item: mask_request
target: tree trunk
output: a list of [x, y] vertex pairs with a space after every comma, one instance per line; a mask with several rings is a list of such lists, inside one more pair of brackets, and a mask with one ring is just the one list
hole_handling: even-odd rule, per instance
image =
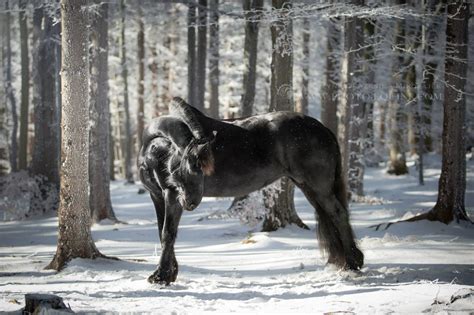
[[297, 106], [296, 111], [304, 114], [308, 114], [308, 110], [309, 100], [308, 98], [309, 94], [309, 69], [310, 69], [309, 65], [310, 49], [309, 45], [310, 39], [310, 22], [308, 18], [303, 18], [303, 41], [302, 46], [303, 46], [302, 50], [303, 55], [302, 62], [302, 76], [301, 97], [299, 101], [297, 102]]
[[338, 135], [338, 121], [337, 114], [338, 94], [340, 75], [340, 68], [335, 56], [335, 51], [340, 48], [340, 33], [335, 20], [329, 19], [327, 27], [327, 37], [326, 60], [325, 81], [321, 95], [321, 122], [336, 135]]
[[21, 56], [21, 95], [20, 118], [20, 130], [19, 153], [19, 169], [23, 170], [27, 169], [28, 134], [29, 102], [29, 84], [30, 78], [29, 65], [28, 42], [27, 16], [25, 15], [27, 0], [20, 0], [19, 5], [20, 9], [19, 13]]
[[102, 256], [96, 247], [91, 235], [90, 225], [91, 221], [88, 191], [88, 151], [89, 97], [88, 36], [88, 13], [87, 8], [88, 0], [61, 0], [62, 26], [62, 55], [63, 59], [62, 68], [62, 149], [60, 207], [58, 212], [59, 222], [58, 244], [56, 253], [52, 261], [46, 268], [60, 270], [73, 258], [96, 258]]
[[160, 116], [161, 112], [159, 102], [158, 79], [158, 56], [156, 46], [156, 42], [154, 41], [150, 46], [149, 50], [151, 54], [151, 58], [149, 58], [149, 62], [148, 67], [151, 73], [151, 92], [152, 98], [153, 118]]
[[[53, 22], [53, 17], [43, 10], [43, 7], [35, 8], [33, 20], [34, 20], [34, 31], [36, 39], [34, 48], [33, 59], [34, 70], [33, 75], [34, 126], [35, 134], [33, 145], [33, 156], [31, 166], [31, 174], [39, 176], [44, 176], [46, 180], [41, 191], [54, 190], [59, 194], [59, 173], [60, 141], [59, 136], [60, 132], [59, 113], [59, 108], [56, 103], [55, 82], [56, 69], [55, 68], [55, 51]], [[53, 209], [40, 209], [43, 211], [56, 210], [57, 206]]]
[[[11, 169], [10, 165], [9, 150], [8, 140], [7, 117], [7, 105], [5, 92], [8, 91], [0, 88], [0, 177], [9, 173]], [[5, 29], [9, 27], [5, 17], [5, 13], [0, 14], [0, 41], [2, 48], [5, 46], [6, 37], [3, 36]], [[5, 73], [3, 68], [0, 72], [0, 83], [5, 83]], [[4, 66], [5, 57], [6, 49], [2, 49], [1, 54], [2, 66]]]
[[[271, 100], [270, 111], [288, 110], [292, 111], [294, 108], [292, 78], [293, 64], [292, 21], [288, 17], [289, 10], [291, 10], [291, 4], [282, 0], [272, 0], [273, 10], [278, 10], [279, 19], [271, 25], [272, 41], [272, 50], [273, 48], [271, 68], [272, 73], [271, 82]], [[303, 228], [307, 228], [296, 213], [294, 202], [294, 184], [289, 178], [282, 178], [275, 185], [279, 187], [274, 191], [269, 191], [268, 188], [264, 189], [264, 201], [267, 211], [263, 224], [263, 231], [273, 231], [290, 224], [294, 223]]]
[[245, 28], [244, 51], [244, 62], [243, 89], [243, 94], [241, 100], [241, 116], [246, 117], [252, 115], [255, 97], [256, 81], [256, 72], [258, 40], [258, 31], [259, 23], [258, 19], [263, 8], [263, 0], [243, 0], [243, 7], [245, 14]]
[[13, 172], [17, 171], [18, 165], [18, 145], [17, 141], [18, 131], [18, 120], [16, 99], [12, 84], [12, 65], [11, 34], [10, 30], [11, 24], [10, 17], [9, 1], [5, 0], [5, 30], [4, 28], [5, 35], [4, 44], [2, 45], [3, 49], [4, 75], [4, 86], [7, 98], [10, 104], [10, 108], [12, 124], [11, 136], [10, 157], [10, 165]]
[[[362, 130], [364, 129], [365, 104], [362, 98], [358, 96], [358, 92], [362, 86], [361, 77], [362, 70], [361, 66], [362, 52], [359, 48], [363, 45], [363, 20], [359, 18], [348, 17], [345, 21], [344, 26], [344, 56], [341, 74], [342, 88], [341, 104], [343, 111], [343, 119], [344, 125], [343, 140], [341, 144], [342, 154], [342, 166], [350, 191], [357, 195], [363, 195], [363, 177], [364, 171]], [[364, 2], [360, 0], [355, 0], [350, 3], [356, 5], [363, 5]]]
[[104, 219], [117, 220], [113, 210], [110, 196], [109, 151], [109, 121], [110, 113], [108, 97], [108, 3], [104, 3], [100, 0], [93, 0], [98, 7], [91, 15], [90, 40], [91, 41], [90, 50], [90, 120], [89, 159], [90, 208], [93, 222], [98, 222]]
[[[390, 158], [388, 170], [388, 174], [400, 175], [408, 173], [408, 169], [406, 163], [405, 151], [403, 139], [403, 129], [406, 122], [406, 116], [402, 109], [401, 105], [404, 103], [403, 92], [401, 89], [403, 75], [402, 70], [404, 63], [403, 50], [405, 46], [405, 21], [397, 20], [395, 27], [395, 43], [394, 41], [396, 57], [393, 62], [392, 71], [392, 82], [389, 93], [388, 116], [388, 129], [390, 134], [389, 157]], [[406, 0], [397, 0], [395, 4], [400, 5], [406, 4]]]
[[175, 76], [175, 69], [172, 65], [173, 57], [174, 59], [177, 53], [176, 50], [177, 35], [176, 28], [176, 7], [172, 7], [167, 10], [168, 16], [166, 23], [168, 31], [165, 37], [164, 47], [166, 50], [166, 55], [162, 70], [164, 79], [163, 80], [161, 95], [161, 103], [163, 109], [167, 112], [169, 104], [174, 96]]
[[134, 183], [133, 174], [131, 169], [132, 167], [132, 137], [131, 130], [130, 111], [129, 106], [128, 83], [128, 73], [126, 52], [125, 35], [125, 27], [126, 9], [125, 0], [121, 0], [120, 5], [121, 21], [120, 28], [121, 35], [120, 39], [121, 53], [121, 72], [123, 83], [123, 108], [125, 117], [124, 126], [124, 133], [122, 141], [123, 145], [122, 149], [124, 158], [123, 161], [123, 165], [125, 172], [125, 176], [127, 183]]
[[209, 76], [210, 92], [209, 113], [212, 118], [219, 119], [219, 21], [218, 4], [219, 0], [210, 0], [210, 4], [209, 7], [210, 11], [209, 24], [210, 22], [209, 31], [209, 48], [210, 52], [209, 61]]
[[207, 43], [207, 0], [199, 0], [198, 13], [198, 31], [196, 61], [197, 61], [196, 70], [196, 95], [194, 104], [190, 103], [198, 109], [204, 111], [204, 106], [206, 83], [206, 65]]
[[447, 224], [453, 220], [469, 220], [465, 207], [466, 173], [465, 148], [465, 130], [466, 96], [464, 92], [466, 81], [467, 68], [465, 60], [467, 60], [467, 41], [469, 12], [469, 4], [460, 2], [447, 4], [447, 12], [446, 43], [447, 47], [445, 61], [445, 90], [443, 127], [442, 172], [439, 180], [438, 197], [437, 202], [430, 214], [430, 219], [443, 222]]
[[137, 95], [138, 93], [137, 124], [137, 146], [139, 151], [142, 145], [142, 136], [144, 128], [144, 89], [145, 71], [145, 39], [143, 17], [142, 11], [139, 5], [137, 8], [138, 16], [138, 29], [139, 27], [137, 38], [137, 48], [138, 70], [138, 88]]
[[188, 59], [188, 103], [195, 104], [196, 92], [196, 69], [197, 71], [196, 62], [196, 26], [195, 28], [196, 20], [196, 9], [195, 0], [190, 0], [188, 3], [187, 31], [187, 37]]

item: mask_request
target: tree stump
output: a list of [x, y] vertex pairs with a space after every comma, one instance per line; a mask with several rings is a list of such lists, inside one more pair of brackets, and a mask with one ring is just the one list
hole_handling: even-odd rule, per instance
[[65, 313], [74, 313], [70, 308], [65, 305], [62, 298], [58, 296], [50, 294], [38, 294], [25, 294], [25, 307], [23, 310], [23, 314], [28, 314], [39, 313], [43, 308], [46, 309], [60, 310], [60, 313], [64, 312]]

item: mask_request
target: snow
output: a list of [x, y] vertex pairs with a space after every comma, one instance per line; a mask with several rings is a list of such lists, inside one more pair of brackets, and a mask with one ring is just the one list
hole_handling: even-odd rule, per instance
[[[368, 226], [415, 214], [434, 205], [440, 166], [438, 157], [429, 157], [427, 161], [426, 186], [419, 186], [413, 165], [410, 175], [398, 177], [386, 175], [383, 168], [369, 168], [365, 178], [366, 199], [351, 204], [352, 223], [365, 257], [365, 266], [360, 273], [340, 271], [331, 266], [326, 266], [315, 238], [315, 221], [312, 208], [298, 191], [295, 200], [300, 217], [311, 227], [311, 231], [291, 227], [271, 233], [258, 232], [258, 227], [252, 228], [241, 224], [238, 218], [210, 216], [213, 212], [226, 209], [231, 199], [205, 198], [199, 209], [183, 214], [176, 246], [176, 253], [180, 268], [177, 281], [169, 286], [152, 285], [145, 280], [155, 269], [160, 249], [157, 243], [156, 219], [149, 196], [137, 194], [138, 186], [115, 182], [111, 185], [113, 204], [118, 218], [129, 223], [114, 225], [110, 221], [93, 226], [93, 236], [99, 249], [107, 255], [120, 257], [121, 261], [75, 259], [60, 273], [42, 270], [53, 257], [56, 246], [57, 221], [54, 217], [31, 220], [0, 222], [0, 311], [15, 311], [22, 307], [25, 293], [49, 293], [58, 295], [77, 312], [142, 312], [166, 314], [205, 313], [354, 313], [358, 314], [419, 313], [423, 312], [467, 314], [474, 311], [474, 228], [465, 224], [445, 224], [428, 222], [404, 223], [391, 226], [388, 230], [375, 231]], [[474, 218], [474, 162], [468, 161], [466, 202], [470, 216]]]

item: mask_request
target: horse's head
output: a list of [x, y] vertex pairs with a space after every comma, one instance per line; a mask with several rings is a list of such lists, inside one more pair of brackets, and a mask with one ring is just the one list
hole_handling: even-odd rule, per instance
[[178, 201], [185, 210], [193, 211], [199, 205], [203, 197], [204, 183], [204, 176], [210, 176], [214, 171], [214, 159], [211, 147], [215, 137], [202, 139], [193, 139], [187, 146], [183, 152], [174, 156], [170, 159], [170, 163], [176, 166], [169, 169], [172, 169], [168, 182], [178, 190]]

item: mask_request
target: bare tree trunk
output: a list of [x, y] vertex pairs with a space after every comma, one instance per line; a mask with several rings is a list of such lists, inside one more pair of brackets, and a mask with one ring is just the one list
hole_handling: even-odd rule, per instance
[[62, 71], [62, 152], [60, 202], [60, 207], [58, 212], [59, 222], [59, 230], [57, 251], [52, 261], [46, 268], [50, 269], [61, 270], [69, 260], [76, 257], [87, 258], [95, 258], [103, 256], [96, 247], [91, 235], [90, 225], [91, 221], [88, 192], [88, 148], [89, 100], [88, 33], [87, 25], [88, 15], [86, 8], [88, 0], [61, 0], [62, 24], [62, 54], [63, 58]]
[[137, 48], [138, 70], [138, 96], [137, 119], [137, 146], [139, 151], [142, 145], [142, 136], [144, 128], [144, 89], [145, 71], [145, 39], [143, 17], [142, 11], [139, 5], [137, 8], [138, 16], [138, 29], [139, 27], [137, 38]]
[[110, 196], [109, 151], [109, 122], [110, 114], [108, 96], [108, 3], [104, 3], [100, 0], [94, 0], [94, 4], [98, 5], [98, 9], [91, 15], [90, 39], [91, 43], [90, 52], [90, 128], [89, 151], [89, 161], [90, 207], [93, 222], [98, 222], [104, 219], [109, 219], [113, 221], [118, 221], [113, 210]]
[[196, 30], [195, 26], [196, 22], [196, 7], [195, 0], [190, 0], [188, 3], [187, 31], [188, 65], [188, 103], [195, 104], [196, 92], [196, 69], [197, 71], [196, 62]]
[[23, 170], [27, 168], [28, 136], [29, 100], [29, 84], [30, 78], [29, 65], [28, 44], [28, 40], [27, 17], [25, 13], [27, 1], [25, 0], [20, 0], [19, 4], [20, 8], [19, 15], [21, 48], [21, 95], [20, 118], [20, 130], [19, 153], [19, 169]]
[[257, 55], [259, 24], [258, 19], [260, 15], [260, 12], [263, 8], [263, 0], [243, 0], [243, 6], [245, 17], [245, 28], [244, 51], [244, 64], [243, 87], [243, 93], [241, 101], [241, 116], [246, 117], [252, 115], [255, 97], [256, 81], [256, 73]]
[[154, 110], [153, 117], [157, 117], [160, 116], [159, 94], [158, 89], [158, 56], [156, 46], [156, 42], [154, 41], [150, 46], [149, 50], [151, 54], [149, 61], [148, 67], [151, 73], [151, 85], [152, 103], [152, 107]]
[[[34, 112], [34, 125], [35, 135], [33, 145], [33, 156], [31, 166], [31, 174], [43, 176], [47, 179], [41, 191], [54, 190], [59, 194], [59, 168], [60, 142], [59, 135], [60, 131], [59, 114], [59, 108], [56, 103], [55, 84], [55, 49], [53, 27], [53, 17], [41, 7], [35, 8], [34, 17], [34, 30], [36, 39], [34, 49], [33, 58], [34, 72], [33, 70]], [[43, 211], [52, 210], [56, 210], [57, 205], [55, 209], [42, 209]]]
[[219, 119], [219, 14], [218, 10], [219, 8], [218, 4], [219, 0], [210, 0], [210, 4], [209, 7], [210, 11], [209, 22], [210, 23], [209, 30], [209, 48], [210, 52], [209, 61], [209, 74], [210, 92], [209, 113], [212, 118]]
[[[8, 137], [8, 131], [6, 122], [7, 120], [7, 108], [6, 95], [7, 89], [0, 89], [0, 177], [7, 174], [11, 171], [10, 162], [9, 152]], [[0, 42], [2, 49], [6, 44], [6, 36], [3, 36], [6, 28], [9, 28], [9, 25], [6, 19], [5, 13], [0, 14]], [[1, 50], [2, 71], [0, 71], [0, 83], [6, 86], [5, 81], [6, 79], [4, 70], [6, 57], [5, 54], [7, 52], [6, 48]]]
[[128, 71], [126, 54], [125, 33], [125, 25], [126, 9], [125, 0], [121, 0], [120, 4], [121, 22], [121, 35], [120, 39], [121, 43], [121, 65], [122, 69], [121, 73], [123, 82], [123, 105], [125, 117], [124, 126], [125, 135], [123, 137], [123, 147], [125, 178], [128, 183], [134, 183], [133, 175], [131, 170], [132, 164], [132, 139], [131, 130], [130, 111], [129, 106], [128, 83]]
[[340, 32], [334, 20], [330, 19], [327, 26], [327, 38], [326, 59], [325, 82], [322, 88], [321, 105], [321, 122], [336, 135], [338, 135], [338, 121], [337, 114], [338, 94], [340, 75], [339, 76], [340, 71], [339, 64], [336, 59], [334, 52], [340, 48]]
[[309, 45], [310, 39], [310, 22], [308, 18], [303, 18], [303, 42], [302, 46], [303, 46], [302, 50], [303, 55], [302, 64], [302, 78], [301, 97], [299, 101], [297, 102], [297, 106], [296, 111], [304, 114], [308, 114], [308, 110], [309, 100], [308, 98], [309, 94], [309, 60], [310, 49]]
[[[403, 140], [403, 126], [406, 122], [406, 116], [401, 107], [401, 105], [404, 101], [403, 94], [400, 88], [401, 86], [403, 76], [402, 67], [404, 64], [403, 52], [405, 39], [405, 21], [396, 21], [395, 32], [395, 40], [394, 44], [397, 55], [393, 63], [392, 70], [392, 83], [390, 88], [388, 109], [390, 140], [389, 150], [390, 154], [388, 173], [396, 175], [400, 175], [408, 173], [408, 169], [406, 163], [405, 150]], [[407, 2], [404, 0], [397, 0], [396, 4], [401, 5]]]
[[[343, 117], [344, 125], [343, 140], [341, 144], [342, 154], [342, 166], [350, 191], [358, 195], [363, 195], [363, 179], [364, 169], [362, 132], [365, 113], [365, 102], [356, 94], [361, 86], [361, 64], [362, 56], [360, 48], [363, 42], [363, 20], [359, 18], [350, 17], [345, 19], [344, 30], [344, 56], [341, 75], [342, 89], [341, 103], [344, 113]], [[360, 0], [355, 0], [350, 3], [356, 5], [363, 5], [364, 2]]]
[[439, 181], [437, 202], [431, 211], [405, 221], [415, 221], [425, 219], [432, 221], [439, 221], [447, 224], [455, 220], [458, 224], [460, 220], [470, 221], [465, 208], [466, 174], [465, 147], [466, 136], [465, 132], [466, 96], [465, 91], [467, 68], [466, 62], [467, 58], [467, 47], [469, 12], [469, 4], [460, 2], [446, 4], [447, 8], [446, 47], [445, 66], [445, 79], [443, 130], [442, 139], [443, 143], [442, 154], [442, 167]]
[[10, 165], [13, 172], [17, 171], [18, 165], [18, 144], [17, 140], [18, 132], [18, 120], [16, 99], [12, 84], [12, 63], [11, 58], [12, 54], [11, 45], [11, 34], [10, 30], [11, 24], [10, 18], [11, 20], [9, 5], [9, 1], [5, 0], [5, 37], [3, 47], [4, 76], [4, 86], [10, 106], [11, 117], [12, 121], [12, 128], [10, 136], [11, 140], [10, 152]]
[[175, 69], [171, 66], [171, 62], [176, 55], [176, 44], [177, 40], [176, 23], [176, 11], [175, 7], [171, 7], [168, 11], [168, 17], [166, 23], [168, 31], [163, 45], [166, 50], [166, 60], [163, 64], [162, 70], [164, 79], [162, 85], [161, 98], [162, 108], [167, 111], [168, 106], [174, 96], [175, 76]]
[[194, 104], [192, 103], [198, 110], [204, 111], [204, 106], [206, 83], [206, 66], [207, 44], [207, 0], [199, 0], [198, 13], [198, 21], [197, 48], [196, 59], [197, 63], [196, 68], [196, 95]]
[[[291, 3], [285, 2], [285, 0], [272, 0], [273, 10], [278, 10], [279, 19], [271, 26], [272, 40], [272, 61], [271, 68], [272, 72], [271, 85], [271, 100], [270, 111], [287, 110], [294, 111], [293, 88], [293, 64], [292, 21], [288, 17], [289, 10], [291, 10]], [[303, 228], [308, 228], [297, 215], [294, 204], [294, 183], [289, 179], [285, 177], [280, 179], [277, 191], [273, 192], [264, 189], [264, 202], [267, 209], [267, 213], [264, 220], [262, 230], [265, 231], [273, 231], [290, 224], [294, 223]], [[283, 46], [278, 45], [277, 39], [282, 40]]]

